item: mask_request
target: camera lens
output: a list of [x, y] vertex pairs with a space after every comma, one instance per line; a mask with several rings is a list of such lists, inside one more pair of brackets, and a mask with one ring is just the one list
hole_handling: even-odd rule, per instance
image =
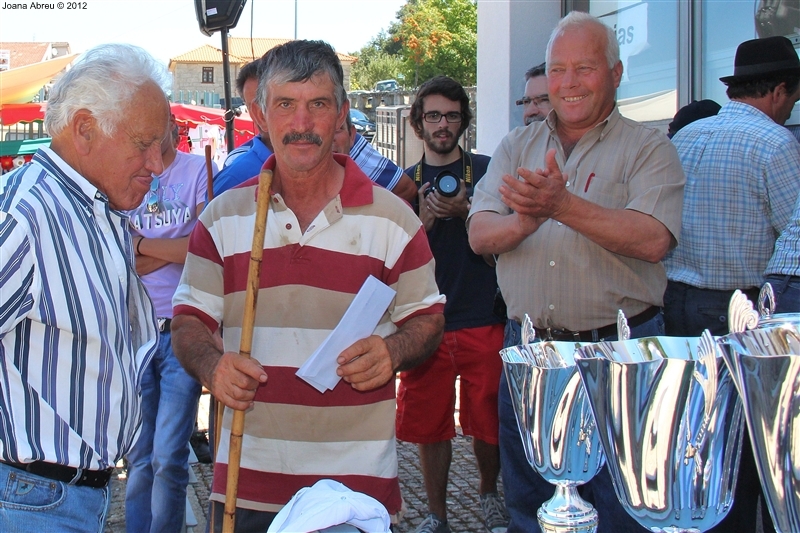
[[449, 197], [453, 197], [458, 194], [460, 187], [459, 179], [454, 175], [448, 171], [443, 171], [435, 177], [433, 185], [442, 196]]

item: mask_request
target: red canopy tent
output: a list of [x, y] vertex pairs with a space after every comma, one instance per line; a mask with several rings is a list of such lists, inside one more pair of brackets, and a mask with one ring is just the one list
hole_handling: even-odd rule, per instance
[[[182, 126], [193, 127], [200, 124], [214, 124], [225, 130], [225, 122], [224, 118], [225, 110], [185, 104], [171, 104], [172, 113], [174, 114], [179, 125]], [[238, 146], [248, 141], [255, 136], [255, 128], [252, 119], [246, 114], [234, 118], [234, 145]]]
[[5, 104], [0, 106], [0, 124], [4, 126], [12, 125], [18, 123], [29, 123], [39, 120], [43, 120], [46, 107], [46, 103], [27, 103], [23, 104]]
[[[180, 126], [193, 127], [200, 124], [213, 124], [225, 129], [224, 110], [184, 104], [171, 104], [171, 110]], [[46, 108], [46, 103], [28, 103], [24, 104], [7, 104], [0, 106], [0, 125], [7, 126], [19, 123], [28, 123], [43, 119]], [[234, 118], [235, 146], [240, 145], [255, 136], [255, 128], [249, 114]]]

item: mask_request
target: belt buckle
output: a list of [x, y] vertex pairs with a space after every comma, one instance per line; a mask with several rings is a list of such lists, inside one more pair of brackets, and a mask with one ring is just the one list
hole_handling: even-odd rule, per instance
[[548, 327], [545, 330], [547, 337], [543, 340], [550, 341], [568, 341], [572, 340], [576, 342], [581, 342], [581, 337], [580, 332], [563, 329], [557, 329]]
[[158, 318], [157, 321], [158, 328], [159, 332], [163, 332], [164, 331], [164, 327], [166, 323], [167, 318]]

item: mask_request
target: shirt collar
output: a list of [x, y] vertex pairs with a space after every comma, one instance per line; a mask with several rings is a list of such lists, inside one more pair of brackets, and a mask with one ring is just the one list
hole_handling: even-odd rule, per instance
[[[600, 130], [599, 139], [602, 140], [614, 127], [621, 118], [616, 102], [615, 103], [609, 115], [602, 120], [586, 133], [594, 131]], [[552, 135], [557, 136], [557, 126], [558, 118], [555, 110], [552, 110], [545, 119], [545, 121]]]
[[94, 199], [109, 202], [107, 196], [74, 169], [49, 147], [38, 148], [37, 153], [33, 155], [33, 160], [45, 167], [58, 179], [65, 183], [70, 189], [80, 191], [86, 196], [86, 200], [88, 204], [92, 204]]
[[[339, 197], [343, 208], [368, 205], [373, 203], [373, 190], [374, 184], [358, 166], [348, 155], [334, 153], [333, 156], [337, 164], [344, 167], [345, 172], [343, 184], [339, 193]], [[276, 158], [274, 154], [267, 159], [262, 168], [269, 170], [275, 170]]]

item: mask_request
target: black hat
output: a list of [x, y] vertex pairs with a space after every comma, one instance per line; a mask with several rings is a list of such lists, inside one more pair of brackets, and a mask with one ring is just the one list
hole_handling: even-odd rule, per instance
[[705, 99], [698, 101], [694, 101], [678, 110], [674, 117], [673, 121], [668, 125], [668, 135], [672, 136], [685, 126], [697, 120], [717, 115], [722, 106], [710, 99]]
[[800, 60], [790, 40], [782, 36], [774, 36], [765, 38], [746, 41], [740, 44], [736, 51], [733, 76], [723, 77], [719, 80], [726, 84], [733, 82], [745, 81], [762, 78], [766, 78], [781, 74], [800, 74]]

